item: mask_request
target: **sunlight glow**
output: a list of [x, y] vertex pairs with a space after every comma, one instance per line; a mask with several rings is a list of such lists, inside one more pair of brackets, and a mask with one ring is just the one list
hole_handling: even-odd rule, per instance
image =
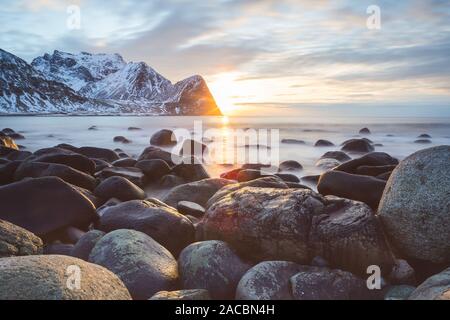
[[233, 73], [220, 73], [222, 74], [215, 75], [208, 83], [211, 92], [217, 104], [222, 112], [225, 116], [235, 114], [238, 108], [235, 104], [233, 97], [239, 94], [240, 90], [235, 80], [237, 75]]

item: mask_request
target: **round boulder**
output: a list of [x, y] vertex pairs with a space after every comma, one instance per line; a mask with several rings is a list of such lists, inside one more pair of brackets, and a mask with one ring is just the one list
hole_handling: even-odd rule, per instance
[[97, 230], [91, 230], [83, 235], [78, 241], [73, 248], [70, 255], [87, 261], [90, 253], [96, 244], [105, 234], [104, 232]]
[[172, 145], [176, 144], [177, 143], [175, 135], [174, 135], [172, 130], [164, 129], [161, 130], [153, 134], [150, 140], [150, 144], [159, 146]]
[[411, 295], [409, 296], [409, 300], [450, 300], [450, 267], [438, 274], [434, 275], [429, 278], [413, 291]]
[[113, 176], [104, 180], [95, 188], [94, 193], [97, 196], [104, 199], [116, 198], [122, 201], [125, 201], [139, 199], [144, 199], [146, 195], [144, 191], [124, 177], [117, 176]]

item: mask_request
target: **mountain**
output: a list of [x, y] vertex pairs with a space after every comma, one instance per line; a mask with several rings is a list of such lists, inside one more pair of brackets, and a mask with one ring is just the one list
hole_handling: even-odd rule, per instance
[[207, 85], [202, 76], [193, 76], [173, 84], [144, 62], [127, 62], [118, 54], [93, 54], [84, 52], [77, 54], [67, 53], [55, 50], [52, 54], [45, 54], [34, 59], [30, 65], [23, 60], [7, 52], [0, 49], [0, 80], [2, 85], [0, 89], [0, 113], [51, 113], [55, 112], [72, 113], [106, 114], [117, 113], [131, 113], [161, 115], [222, 115]]

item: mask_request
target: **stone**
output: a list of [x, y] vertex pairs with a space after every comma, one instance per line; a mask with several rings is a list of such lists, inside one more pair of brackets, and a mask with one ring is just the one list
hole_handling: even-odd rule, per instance
[[103, 160], [99, 159], [92, 158], [91, 160], [94, 162], [95, 166], [95, 172], [98, 172], [104, 169], [112, 166], [111, 164]]
[[123, 136], [117, 136], [113, 138], [113, 141], [116, 142], [127, 144], [131, 143], [132, 141]]
[[343, 151], [361, 153], [366, 153], [374, 151], [375, 149], [371, 143], [364, 139], [352, 139], [344, 143], [341, 149]]
[[179, 201], [177, 205], [177, 210], [184, 215], [191, 215], [197, 218], [202, 218], [205, 212], [205, 208], [196, 203], [189, 201]]
[[0, 145], [0, 157], [4, 159], [12, 161], [19, 160], [24, 160], [31, 156], [32, 154], [31, 152], [18, 150]]
[[104, 160], [110, 163], [114, 161], [119, 159], [119, 157], [117, 153], [112, 150], [103, 148], [93, 147], [82, 147], [80, 148], [76, 148], [74, 152], [84, 155], [89, 158], [95, 158]]
[[211, 178], [198, 181], [180, 185], [172, 189], [162, 200], [164, 202], [170, 206], [176, 207], [180, 201], [189, 201], [194, 202], [198, 204], [203, 207], [205, 207], [209, 199], [221, 188], [234, 182], [230, 180], [218, 178]]
[[150, 140], [150, 144], [154, 145], [161, 146], [173, 145], [177, 143], [177, 140], [175, 135], [172, 130], [164, 129], [158, 131], [152, 135]]
[[194, 243], [185, 248], [180, 254], [178, 261], [181, 285], [185, 289], [207, 289], [213, 299], [230, 299], [234, 297], [237, 284], [246, 271], [252, 266], [241, 259], [227, 243], [220, 241], [206, 241]]
[[41, 237], [60, 229], [68, 226], [72, 226], [84, 229], [90, 224], [98, 218], [93, 204], [74, 187], [60, 179], [55, 177], [27, 179], [0, 187], [0, 201], [1, 205], [0, 218], [22, 227]]
[[384, 297], [384, 300], [408, 300], [408, 299], [411, 294], [415, 289], [415, 287], [407, 285], [396, 285], [389, 287]]
[[136, 165], [137, 161], [137, 160], [130, 158], [122, 158], [124, 159], [120, 159], [113, 162], [112, 165], [116, 167], [133, 167]]
[[399, 284], [403, 285], [410, 284], [416, 284], [415, 271], [407, 261], [403, 259], [396, 259], [393, 267], [391, 272], [389, 276], [389, 282], [392, 284]]
[[169, 291], [175, 289], [178, 279], [178, 273], [177, 262], [170, 252], [150, 237], [143, 233], [138, 231], [121, 229], [110, 232], [101, 238], [96, 244], [92, 250], [89, 257], [89, 261], [105, 267], [119, 277], [128, 289], [132, 297], [139, 300], [148, 299], [158, 292], [165, 290]]
[[83, 172], [91, 175], [95, 173], [95, 162], [85, 156], [64, 149], [58, 148], [48, 148], [42, 149], [36, 151], [27, 161], [39, 162], [44, 163], [53, 163], [66, 165], [72, 168]]
[[282, 180], [287, 183], [300, 183], [300, 179], [295, 175], [294, 174], [282, 173], [275, 173], [275, 176], [279, 177]]
[[303, 144], [301, 145], [305, 144], [305, 141], [296, 139], [283, 139], [282, 138], [281, 143], [290, 144]]
[[386, 181], [375, 178], [374, 177], [351, 174], [339, 171], [328, 171], [321, 175], [317, 187], [318, 192], [324, 195], [332, 195], [340, 197], [363, 202], [370, 206], [371, 208], [376, 209], [378, 206], [386, 184]]
[[237, 182], [239, 172], [243, 170], [242, 168], [236, 168], [231, 170], [230, 170], [221, 174], [220, 173], [220, 178], [231, 180], [236, 180]]
[[302, 264], [308, 264], [312, 258], [318, 255], [329, 261], [332, 267], [350, 271], [356, 274], [366, 274], [367, 266], [374, 264], [379, 265], [384, 273], [389, 273], [392, 267], [393, 259], [377, 218], [369, 207], [363, 203], [334, 197], [324, 197], [312, 191], [304, 189], [287, 189], [244, 187], [228, 193], [210, 205], [202, 220], [203, 239], [208, 240], [215, 239], [226, 241], [244, 257], [258, 261], [267, 260], [283, 260], [296, 262]]
[[172, 174], [168, 174], [161, 177], [161, 178], [158, 183], [159, 183], [160, 186], [164, 188], [174, 188], [180, 185], [186, 184], [186, 181], [182, 178]]
[[192, 159], [184, 159], [183, 162], [177, 165], [172, 168], [172, 173], [182, 178], [186, 181], [191, 182], [198, 181], [204, 179], [210, 178], [210, 177], [203, 165], [197, 162], [193, 157]]
[[104, 180], [110, 177], [116, 176], [125, 178], [127, 179], [139, 187], [143, 187], [147, 184], [147, 179], [143, 172], [139, 169], [134, 167], [108, 167], [95, 174], [99, 179]]
[[171, 169], [169, 165], [168, 165], [166, 161], [159, 159], [153, 159], [149, 160], [142, 160], [137, 162], [134, 166], [140, 169], [146, 175], [149, 180], [156, 180], [170, 173]]
[[119, 229], [133, 229], [145, 233], [170, 251], [176, 257], [181, 250], [194, 241], [195, 229], [191, 221], [175, 209], [156, 199], [148, 199], [146, 200], [133, 200], [121, 203], [104, 209], [101, 215], [98, 229], [107, 232]]
[[448, 268], [439, 273], [432, 276], [426, 280], [420, 285], [415, 289], [409, 297], [409, 300], [450, 300], [450, 268]]
[[194, 301], [203, 300], [211, 300], [211, 298], [208, 291], [203, 289], [194, 289], [190, 290], [186, 290], [168, 291], [161, 291], [157, 293], [148, 300], [196, 300]]
[[366, 128], [362, 128], [359, 132], [359, 134], [363, 135], [367, 135], [371, 134], [370, 130], [369, 129], [365, 127]]
[[327, 140], [320, 139], [318, 140], [317, 140], [314, 146], [317, 147], [325, 147], [334, 146], [334, 143], [331, 142]]
[[42, 252], [46, 255], [55, 255], [70, 256], [74, 246], [73, 244], [55, 243], [51, 244], [48, 244], [44, 246], [44, 252]]
[[316, 162], [315, 166], [327, 171], [332, 169], [340, 165], [341, 164], [340, 161], [336, 160], [337, 159], [323, 158], [325, 159], [320, 159]]
[[138, 161], [147, 160], [158, 159], [163, 160], [170, 166], [174, 166], [176, 162], [178, 164], [182, 162], [182, 159], [177, 155], [173, 154], [169, 152], [153, 146], [151, 146], [144, 149], [144, 150], [141, 154], [138, 159]]
[[341, 151], [329, 151], [322, 155], [320, 159], [333, 159], [337, 160], [341, 162], [345, 162], [351, 160], [351, 157], [346, 154], [345, 152]]
[[146, 196], [144, 191], [124, 177], [117, 176], [113, 176], [104, 180], [95, 188], [94, 193], [97, 196], [104, 199], [116, 198], [122, 201], [134, 200], [139, 199], [145, 199]]
[[42, 254], [43, 250], [43, 243], [41, 239], [32, 233], [20, 227], [6, 221], [0, 219], [0, 258], [15, 256], [33, 255]]
[[399, 163], [398, 160], [392, 157], [388, 154], [383, 152], [373, 152], [365, 155], [361, 157], [344, 163], [334, 169], [334, 170], [339, 171], [350, 173], [357, 173], [357, 168], [363, 166], [379, 166], [396, 165]]
[[127, 130], [130, 131], [137, 131], [142, 130], [142, 128], [136, 127], [131, 126], [130, 128], [129, 126]]
[[414, 141], [414, 143], [419, 144], [430, 144], [433, 142], [429, 139], [418, 139]]
[[403, 160], [393, 172], [387, 184], [379, 207], [378, 214], [391, 243], [406, 257], [413, 258], [433, 263], [450, 263], [450, 257], [450, 169], [450, 146], [439, 146], [418, 151]]
[[78, 241], [73, 248], [71, 252], [71, 256], [79, 258], [83, 260], [88, 261], [89, 256], [92, 250], [96, 244], [106, 233], [99, 230], [91, 230], [83, 235]]
[[396, 165], [387, 165], [383, 166], [358, 166], [355, 173], [359, 175], [373, 176], [376, 177], [384, 173], [388, 172], [392, 172], [396, 167]]
[[421, 134], [416, 138], [421, 139], [431, 139], [432, 137], [428, 134]]
[[17, 140], [21, 140], [25, 139], [25, 135], [24, 137], [22, 134], [15, 132], [14, 133], [10, 133], [8, 136], [13, 139]]
[[320, 175], [308, 175], [310, 176], [305, 176], [301, 177], [301, 181], [302, 183], [306, 183], [312, 185], [317, 185], [318, 182], [320, 178]]
[[0, 185], [3, 185], [8, 184], [14, 182], [14, 175], [16, 170], [22, 162], [20, 161], [7, 161], [7, 163], [1, 164], [0, 165]]
[[67, 182], [74, 185], [90, 190], [94, 189], [97, 183], [95, 178], [85, 173], [72, 168], [66, 165], [54, 163], [50, 163], [32, 162], [24, 161], [16, 170], [14, 176], [14, 180], [19, 181], [25, 178], [29, 177], [33, 178], [50, 177], [58, 177]]
[[257, 179], [262, 177], [263, 175], [260, 170], [252, 169], [243, 169], [242, 171], [241, 169], [237, 175], [237, 181], [240, 182], [245, 182]]
[[16, 143], [11, 137], [4, 135], [0, 135], [0, 146], [7, 147], [5, 148], [10, 148], [14, 150], [19, 150], [19, 149]]
[[288, 171], [299, 171], [303, 169], [303, 166], [298, 162], [294, 160], [288, 160], [281, 162], [279, 165], [279, 172]]

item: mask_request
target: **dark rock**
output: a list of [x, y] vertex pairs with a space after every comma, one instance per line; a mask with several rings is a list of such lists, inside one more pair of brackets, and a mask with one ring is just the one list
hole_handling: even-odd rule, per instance
[[177, 205], [177, 210], [184, 215], [191, 215], [198, 218], [202, 218], [205, 212], [205, 208], [196, 203], [189, 201], [179, 201]]
[[88, 129], [88, 130], [93, 131], [94, 131], [98, 130], [97, 126], [93, 125], [94, 126], [90, 126]]
[[73, 185], [71, 186], [75, 188], [75, 189], [83, 195], [89, 200], [91, 201], [95, 208], [97, 208], [103, 205], [105, 201], [105, 199], [100, 198], [94, 195], [92, 191]]
[[117, 176], [122, 177], [127, 179], [139, 187], [144, 187], [147, 182], [146, 177], [140, 169], [133, 167], [108, 167], [96, 173], [96, 176], [102, 180], [106, 179], [110, 177]]
[[[130, 300], [130, 295], [121, 280], [111, 272], [102, 267], [73, 257], [54, 255], [32, 255], [34, 256], [13, 257], [0, 259], [0, 300]], [[76, 290], [76, 283], [69, 281], [68, 274], [74, 274], [73, 266], [77, 266], [82, 276], [81, 285], [81, 290]], [[70, 282], [74, 287], [67, 286]]]
[[308, 175], [310, 176], [305, 176], [301, 177], [301, 182], [306, 183], [312, 184], [313, 185], [317, 185], [318, 182], [320, 178], [320, 175]]
[[283, 139], [282, 138], [281, 143], [292, 144], [304, 144], [306, 143], [302, 140], [292, 139]]
[[164, 129], [161, 130], [153, 134], [150, 140], [150, 144], [160, 146], [173, 145], [177, 143], [176, 137], [172, 130]]
[[153, 146], [150, 146], [145, 149], [141, 154], [138, 159], [138, 161], [147, 160], [157, 159], [164, 160], [169, 166], [173, 166], [176, 163], [181, 163], [182, 159], [177, 155], [173, 154], [169, 152]]
[[22, 140], [26, 138], [21, 134], [19, 133], [12, 133], [7, 135], [9, 136], [9, 137], [16, 140]]
[[327, 171], [332, 169], [340, 165], [341, 163], [341, 162], [335, 159], [325, 158], [324, 159], [320, 159], [316, 162], [315, 166]]
[[116, 198], [123, 201], [133, 200], [140, 199], [144, 199], [146, 195], [144, 191], [124, 177], [117, 176], [113, 176], [104, 180], [95, 188], [94, 193], [97, 196], [104, 199]]
[[169, 165], [164, 160], [158, 159], [152, 159], [150, 160], [144, 160], [138, 161], [134, 166], [140, 169], [141, 169], [143, 173], [147, 176], [149, 180], [153, 180], [158, 179], [165, 175], [170, 173], [171, 169]]
[[242, 169], [237, 175], [237, 181], [240, 182], [245, 182], [257, 179], [262, 177], [263, 176], [260, 170], [250, 169]]
[[198, 204], [203, 207], [205, 207], [208, 201], [218, 190], [227, 185], [233, 183], [233, 181], [224, 179], [216, 178], [211, 178], [189, 183], [180, 185], [172, 189], [163, 199], [164, 202], [171, 206], [176, 207], [180, 201], [189, 201], [194, 202]]
[[118, 154], [121, 159], [127, 159], [131, 157], [126, 153], [123, 152]]
[[431, 139], [432, 137], [428, 134], [421, 134], [416, 138], [421, 139]]
[[194, 301], [203, 300], [211, 300], [211, 298], [208, 291], [203, 289], [193, 289], [192, 290], [188, 290], [166, 291], [160, 291], [150, 298], [150, 300], [196, 300]]
[[204, 144], [200, 142], [191, 139], [187, 139], [183, 141], [179, 154], [179, 155], [183, 157], [187, 157], [194, 156], [200, 158], [198, 159], [202, 159], [205, 151], [207, 150], [207, 146]]
[[32, 155], [32, 153], [28, 151], [23, 151], [14, 149], [7, 147], [1, 146], [0, 144], [0, 157], [4, 158], [4, 159], [12, 161], [19, 160], [24, 160], [28, 158], [28, 157]]
[[113, 138], [113, 141], [116, 142], [127, 144], [131, 143], [132, 141], [123, 136], [117, 136]]
[[75, 152], [79, 153], [86, 156], [86, 157], [91, 158], [101, 159], [111, 163], [112, 162], [119, 159], [119, 157], [116, 152], [112, 150], [103, 148], [93, 147], [80, 147], [82, 148], [77, 148]]
[[331, 142], [327, 140], [320, 139], [317, 141], [316, 142], [314, 146], [317, 147], [323, 147], [334, 146], [334, 143]]
[[128, 129], [126, 130], [131, 131], [136, 131], [143, 130], [141, 128], [137, 127], [128, 127]]
[[106, 168], [111, 167], [111, 164], [104, 160], [92, 158], [91, 160], [94, 162], [95, 166], [95, 172], [98, 172]]
[[300, 181], [300, 179], [296, 176], [292, 174], [282, 173], [277, 173], [274, 175], [282, 179], [283, 181], [288, 182], [299, 183]]
[[351, 173], [356, 173], [357, 168], [361, 166], [377, 166], [396, 165], [398, 164], [398, 160], [392, 157], [388, 154], [383, 152], [372, 152], [361, 157], [347, 162], [342, 164], [333, 170], [340, 171]]
[[428, 139], [418, 139], [414, 141], [414, 143], [419, 144], [428, 144], [432, 143], [432, 141]]
[[71, 254], [70, 255], [84, 260], [87, 261], [92, 250], [96, 244], [105, 234], [104, 232], [97, 230], [91, 230], [83, 235], [75, 245], [72, 250]]
[[286, 182], [285, 180], [286, 185], [291, 189], [303, 189], [312, 190], [311, 188], [300, 183], [294, 182]]
[[161, 187], [168, 188], [173, 188], [186, 183], [186, 181], [182, 178], [172, 174], [167, 174], [169, 175], [165, 175], [159, 180], [159, 184]]
[[392, 171], [387, 171], [389, 172], [386, 172], [377, 176], [376, 177], [376, 178], [381, 180], [388, 181], [392, 173]]
[[371, 133], [369, 129], [365, 127], [366, 128], [362, 128], [359, 132], [359, 134], [364, 135], [372, 134]]
[[337, 160], [341, 162], [345, 162], [351, 160], [351, 157], [346, 154], [345, 152], [341, 151], [329, 151], [322, 155], [320, 159], [333, 159]]
[[5, 128], [0, 131], [7, 135], [15, 133], [15, 131], [13, 129], [9, 128]]
[[211, 178], [202, 164], [196, 162], [194, 159], [190, 160], [186, 160], [172, 168], [172, 173], [180, 177], [189, 182], [198, 181], [204, 179]]
[[397, 165], [388, 165], [384, 166], [361, 166], [357, 167], [356, 172], [356, 174], [370, 176], [377, 176], [387, 172], [392, 172], [390, 171], [394, 170]]
[[194, 236], [195, 230], [193, 224], [184, 216], [175, 209], [155, 199], [150, 199], [146, 200], [134, 200], [121, 203], [104, 209], [100, 218], [98, 229], [103, 231], [108, 232], [118, 229], [131, 229], [143, 232], [151, 237], [170, 251], [175, 257], [185, 247], [194, 241]]
[[416, 288], [412, 286], [406, 285], [397, 285], [393, 286], [390, 286], [385, 295], [384, 300], [408, 300], [408, 299], [411, 294]]
[[97, 218], [95, 208], [91, 202], [76, 189], [59, 178], [53, 177], [46, 177], [44, 178], [27, 179], [0, 187], [0, 201], [2, 209], [0, 212], [0, 218], [20, 226], [30, 231], [39, 236], [43, 236], [49, 233], [68, 226], [73, 226], [84, 229]]
[[372, 144], [365, 139], [352, 139], [344, 143], [341, 149], [342, 151], [353, 152], [362, 153], [366, 153], [374, 151], [375, 149]]
[[244, 164], [240, 167], [243, 169], [260, 170], [264, 168], [270, 168], [271, 166], [272, 165], [257, 163], [248, 163]]
[[402, 259], [397, 259], [396, 258], [395, 263], [389, 276], [389, 282], [392, 284], [409, 284], [411, 285], [416, 283], [415, 271], [407, 261]]
[[11, 161], [13, 162], [8, 161], [7, 163], [3, 164], [0, 165], [0, 185], [3, 185], [8, 184], [14, 182], [14, 174], [16, 170], [22, 162], [20, 161]]
[[439, 146], [418, 151], [402, 161], [393, 172], [387, 184], [379, 207], [378, 214], [384, 226], [385, 230], [393, 246], [401, 252], [404, 257], [419, 259], [431, 263], [443, 263], [448, 265], [450, 261], [450, 224], [449, 205], [450, 185], [449, 181], [450, 173], [450, 146]]
[[150, 237], [143, 233], [138, 231], [121, 229], [111, 232], [102, 237], [96, 244], [92, 250], [89, 257], [89, 261], [107, 268], [120, 278], [128, 289], [133, 299], [148, 299], [158, 292], [164, 290], [173, 290], [177, 284], [178, 276], [178, 270], [176, 261], [170, 252]]
[[279, 172], [288, 171], [299, 171], [303, 169], [303, 167], [299, 162], [292, 160], [288, 160], [281, 162], [279, 165]]
[[197, 242], [190, 245], [181, 252], [178, 260], [181, 284], [184, 289], [207, 289], [213, 299], [230, 299], [234, 297], [237, 284], [246, 271], [252, 266], [242, 260], [227, 243], [220, 241], [206, 241], [204, 242]]
[[58, 177], [65, 181], [69, 183], [89, 190], [93, 190], [96, 186], [97, 182], [95, 178], [85, 173], [72, 168], [66, 165], [54, 163], [50, 163], [32, 162], [25, 161], [17, 168], [14, 175], [14, 180], [19, 181], [27, 177], [37, 178], [44, 177], [49, 177], [51, 176]]
[[74, 246], [71, 244], [56, 243], [54, 244], [48, 244], [44, 246], [44, 252], [42, 252], [46, 255], [55, 255], [70, 256]]
[[95, 162], [88, 158], [82, 155], [69, 151], [59, 148], [48, 148], [46, 149], [41, 149], [35, 152], [27, 161], [39, 162], [44, 163], [50, 163], [61, 164], [66, 165], [74, 169], [90, 174], [95, 174]]
[[443, 271], [429, 278], [415, 289], [411, 294], [408, 299], [411, 300], [450, 300], [450, 268], [448, 268]]
[[137, 162], [135, 159], [129, 158], [122, 158], [124, 159], [120, 159], [113, 162], [112, 165], [116, 167], [133, 167], [135, 166]]
[[368, 176], [357, 175], [339, 171], [329, 171], [321, 175], [317, 187], [318, 191], [323, 195], [332, 195], [363, 202], [375, 209], [377, 208], [384, 190], [387, 181], [385, 181]]
[[31, 255], [42, 254], [43, 250], [43, 243], [41, 239], [32, 233], [23, 228], [3, 220], [0, 220], [0, 258], [8, 257], [13, 256], [18, 256]]

